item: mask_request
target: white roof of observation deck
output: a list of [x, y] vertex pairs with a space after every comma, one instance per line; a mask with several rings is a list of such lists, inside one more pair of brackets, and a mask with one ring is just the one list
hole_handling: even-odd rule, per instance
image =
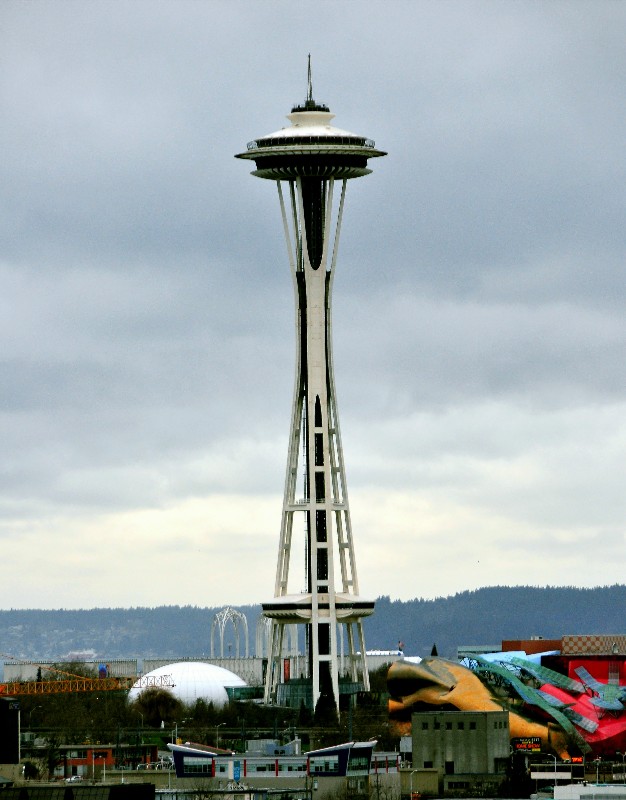
[[259, 137], [258, 140], [276, 138], [299, 136], [334, 136], [352, 137], [361, 139], [365, 137], [331, 126], [330, 121], [336, 116], [332, 113], [323, 111], [301, 111], [299, 112], [294, 112], [286, 117], [292, 122], [291, 126], [283, 128], [278, 131]]

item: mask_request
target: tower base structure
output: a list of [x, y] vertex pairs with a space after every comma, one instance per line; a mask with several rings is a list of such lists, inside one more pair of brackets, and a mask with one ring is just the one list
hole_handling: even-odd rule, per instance
[[[333, 705], [338, 712], [341, 695], [353, 696], [359, 691], [369, 691], [369, 681], [362, 619], [374, 612], [375, 602], [347, 593], [336, 593], [332, 604], [329, 596], [303, 593], [299, 595], [282, 595], [262, 604], [263, 614], [272, 620], [271, 643], [266, 677], [264, 702], [295, 707], [304, 706], [314, 711], [322, 697], [327, 705]], [[286, 625], [305, 625], [309, 671], [307, 675], [295, 678], [285, 674], [284, 643]], [[347, 653], [344, 654], [344, 631], [347, 642]], [[310, 642], [317, 631], [316, 641]]]
[[[309, 75], [309, 95], [304, 105], [294, 107], [289, 117], [291, 126], [249, 143], [247, 151], [237, 157], [256, 161], [255, 176], [276, 182], [294, 290], [296, 314], [296, 371], [274, 598], [263, 604], [263, 614], [272, 621], [265, 688], [265, 703], [283, 702], [289, 692], [284, 685], [293, 678], [310, 682], [310, 708], [316, 708], [321, 699], [339, 711], [340, 672], [347, 677], [352, 695], [356, 686], [370, 690], [362, 620], [374, 611], [374, 602], [360, 597], [337, 408], [332, 351], [331, 298], [347, 181], [368, 174], [367, 159], [384, 155], [370, 140], [330, 126], [333, 116], [325, 106], [314, 103]], [[304, 625], [308, 675], [286, 676], [283, 658], [286, 625]], [[289, 590], [294, 538], [299, 535], [293, 521], [297, 514], [303, 521], [304, 559], [299, 594]], [[338, 640], [343, 641], [345, 631], [346, 655], [339, 652]]]

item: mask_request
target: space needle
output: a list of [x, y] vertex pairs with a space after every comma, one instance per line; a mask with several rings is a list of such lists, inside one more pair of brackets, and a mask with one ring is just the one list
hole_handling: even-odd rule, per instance
[[[360, 597], [337, 408], [331, 337], [331, 299], [347, 180], [369, 175], [368, 159], [386, 155], [370, 139], [333, 127], [329, 107], [314, 101], [309, 58], [307, 99], [288, 114], [289, 126], [248, 143], [247, 150], [235, 157], [256, 162], [252, 175], [276, 182], [294, 291], [296, 312], [296, 356], [295, 379], [274, 598], [262, 604], [264, 616], [272, 621], [264, 702], [317, 707], [320, 698], [338, 711], [340, 691], [340, 657], [337, 644], [345, 642], [349, 681], [369, 691], [369, 677], [366, 663], [363, 618], [373, 613], [374, 601]], [[308, 668], [303, 690], [296, 690], [296, 682], [287, 680], [281, 668], [288, 625], [304, 625]], [[304, 565], [302, 584], [293, 591], [289, 583], [293, 555], [301, 564], [302, 549], [291, 545], [298, 532], [293, 520], [297, 515], [303, 519]], [[289, 698], [290, 683], [299, 696]]]

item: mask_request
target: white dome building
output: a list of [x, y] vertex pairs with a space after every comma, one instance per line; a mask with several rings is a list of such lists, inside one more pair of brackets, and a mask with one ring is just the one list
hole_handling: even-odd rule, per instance
[[[201, 699], [220, 708], [226, 705], [228, 701], [226, 687], [233, 687], [246, 686], [245, 681], [231, 671], [218, 666], [200, 662], [178, 662], [160, 667], [146, 674], [143, 678], [170, 676], [175, 685], [167, 688], [177, 699], [186, 704], [193, 704], [196, 700]], [[145, 687], [134, 687], [130, 690], [128, 699], [132, 702], [141, 694]]]

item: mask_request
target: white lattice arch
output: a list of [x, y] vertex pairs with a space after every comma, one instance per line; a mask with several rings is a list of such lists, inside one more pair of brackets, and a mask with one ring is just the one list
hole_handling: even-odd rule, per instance
[[211, 627], [210, 646], [210, 650], [211, 658], [215, 658], [214, 645], [214, 635], [216, 627], [219, 629], [220, 647], [220, 657], [224, 659], [224, 634], [226, 626], [230, 621], [233, 625], [235, 636], [235, 657], [240, 658], [240, 638], [243, 631], [245, 650], [245, 657], [249, 657], [248, 629], [247, 618], [243, 613], [231, 607], [226, 607], [214, 615]]
[[262, 658], [266, 657], [269, 651], [269, 645], [272, 627], [272, 620], [262, 615], [260, 615], [257, 622], [256, 629], [255, 654], [257, 658]]

